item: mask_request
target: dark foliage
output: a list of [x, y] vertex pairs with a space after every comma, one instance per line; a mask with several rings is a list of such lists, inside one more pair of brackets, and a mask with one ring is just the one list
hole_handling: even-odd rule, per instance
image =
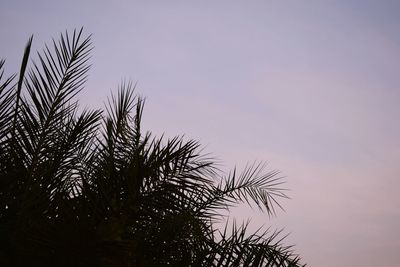
[[239, 176], [235, 172], [223, 178], [215, 167], [213, 159], [200, 155], [199, 143], [178, 137], [166, 140], [141, 131], [140, 125], [144, 101], [134, 94], [134, 85], [125, 82], [110, 99], [105, 110], [81, 110], [75, 98], [84, 85], [89, 67], [88, 62], [92, 47], [90, 37], [82, 37], [82, 30], [61, 35], [60, 39], [39, 53], [37, 62], [28, 67], [32, 38], [28, 40], [19, 75], [4, 78], [4, 59], [0, 63], [0, 266], [233, 266], [302, 266], [290, 247], [282, 245], [277, 233], [246, 234], [247, 224], [227, 226], [225, 231], [219, 231], [213, 226], [216, 220], [221, 219], [221, 212], [241, 202], [256, 206], [271, 215], [279, 197], [286, 197], [280, 187], [281, 181], [274, 172], [264, 173], [261, 165], [250, 166]]

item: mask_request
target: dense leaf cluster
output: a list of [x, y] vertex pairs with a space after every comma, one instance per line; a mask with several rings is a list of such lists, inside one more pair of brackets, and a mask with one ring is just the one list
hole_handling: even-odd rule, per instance
[[0, 61], [0, 266], [300, 266], [299, 258], [292, 254], [291, 248], [282, 245], [276, 233], [246, 233], [247, 224], [227, 226], [224, 231], [215, 229], [214, 223], [221, 218], [221, 211], [241, 202], [256, 206], [273, 215], [277, 197], [285, 197], [275, 172], [263, 173], [262, 165], [251, 165], [240, 176], [233, 172], [225, 177], [215, 168], [213, 159], [200, 154], [199, 143], [178, 137], [171, 139], [153, 137], [150, 133], [142, 133], [140, 126], [144, 100], [134, 94], [134, 86], [130, 83], [123, 83], [116, 94], [111, 97], [104, 111], [80, 109], [75, 98], [78, 92], [83, 89], [89, 67], [88, 62], [92, 47], [90, 37], [83, 37], [82, 30], [63, 34], [50, 48], [46, 46], [42, 53], [38, 53], [38, 61], [28, 66], [32, 37], [26, 47], [19, 75], [4, 79], [4, 60]]

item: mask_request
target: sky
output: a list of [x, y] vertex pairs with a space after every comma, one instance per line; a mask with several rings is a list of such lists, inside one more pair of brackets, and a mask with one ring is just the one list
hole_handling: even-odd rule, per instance
[[81, 103], [94, 108], [100, 107], [123, 80], [137, 81], [137, 92], [146, 97], [143, 126], [158, 135], [163, 133], [167, 136], [183, 135], [200, 141], [208, 152], [222, 161], [224, 170], [228, 171], [235, 166], [242, 167], [254, 161], [266, 161], [270, 170], [278, 169], [285, 178], [291, 199], [282, 202], [285, 209], [272, 218], [241, 207], [235, 211], [236, 216], [251, 217], [253, 226], [270, 225], [290, 234], [285, 243], [295, 245], [295, 250], [309, 266], [335, 267], [339, 266], [390, 267], [400, 266], [400, 163], [400, 72], [400, 1], [379, 1], [222, 1], [41, 1], [2, 0], [0, 4], [0, 58], [6, 58], [6, 69], [11, 73], [18, 72], [26, 40], [34, 33], [33, 50], [40, 50], [63, 31], [83, 27], [86, 34], [92, 33], [94, 46], [90, 76], [85, 89], [80, 95]]

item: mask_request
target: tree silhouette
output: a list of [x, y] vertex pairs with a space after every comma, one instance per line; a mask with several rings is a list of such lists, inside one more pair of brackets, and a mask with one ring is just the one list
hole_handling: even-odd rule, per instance
[[91, 36], [83, 37], [81, 30], [63, 34], [58, 41], [53, 41], [53, 49], [47, 46], [38, 56], [38, 61], [27, 69], [32, 39], [27, 42], [19, 74], [4, 79], [4, 59], [0, 63], [0, 266], [302, 266], [290, 246], [282, 245], [278, 232], [271, 233], [263, 232], [247, 234], [247, 224], [227, 226], [224, 230], [217, 230], [214, 223], [223, 217], [220, 212], [242, 202], [257, 206], [268, 214], [274, 214], [278, 197], [286, 197], [280, 186], [282, 182], [275, 171], [264, 173], [262, 164], [251, 165], [239, 176], [236, 171], [224, 176], [215, 166], [213, 158], [202, 155], [197, 141], [186, 141], [180, 137], [169, 139], [153, 137], [150, 132], [142, 133], [141, 122], [144, 100], [134, 94], [133, 83], [123, 83], [110, 99], [104, 111], [80, 109], [75, 96], [83, 89], [87, 76], [91, 48]]

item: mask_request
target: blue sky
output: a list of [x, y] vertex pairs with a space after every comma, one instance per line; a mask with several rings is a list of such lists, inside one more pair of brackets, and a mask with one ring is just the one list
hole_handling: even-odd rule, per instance
[[241, 208], [237, 210], [237, 216], [252, 216], [253, 225], [285, 226], [286, 231], [291, 233], [286, 242], [296, 244], [296, 250], [310, 266], [398, 266], [400, 245], [400, 200], [398, 195], [400, 168], [398, 162], [400, 158], [400, 74], [400, 5], [397, 1], [114, 1], [4, 1], [0, 5], [1, 57], [5, 57], [8, 72], [17, 72], [25, 43], [30, 35], [34, 33], [34, 50], [40, 49], [63, 31], [84, 26], [86, 34], [93, 33], [94, 50], [90, 75], [85, 91], [80, 95], [83, 104], [100, 108], [107, 97], [124, 78], [138, 83], [138, 92], [147, 98], [143, 126], [156, 133], [171, 136], [183, 134], [204, 144], [205, 150], [222, 159], [226, 170], [257, 160], [267, 161], [271, 169], [279, 169], [286, 178], [292, 199], [284, 202], [285, 210], [272, 219]]

